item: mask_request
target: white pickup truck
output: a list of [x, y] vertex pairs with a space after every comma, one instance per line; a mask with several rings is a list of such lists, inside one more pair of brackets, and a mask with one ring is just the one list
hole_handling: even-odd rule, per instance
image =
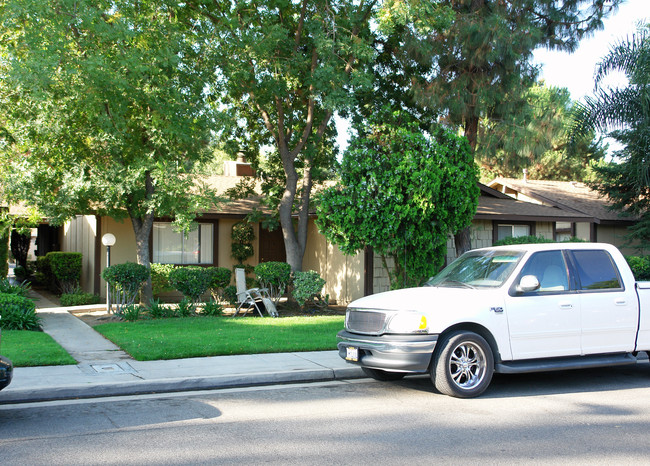
[[365, 297], [350, 303], [346, 313], [345, 329], [338, 334], [339, 355], [353, 364], [360, 365], [369, 376], [382, 380], [397, 380], [410, 373], [429, 373], [436, 388], [442, 393], [463, 398], [479, 396], [486, 390], [494, 373], [518, 373], [635, 364], [637, 352], [650, 351], [650, 282], [637, 282], [621, 252], [612, 245], [595, 243], [550, 243], [486, 248], [468, 251], [421, 287], [391, 291]]

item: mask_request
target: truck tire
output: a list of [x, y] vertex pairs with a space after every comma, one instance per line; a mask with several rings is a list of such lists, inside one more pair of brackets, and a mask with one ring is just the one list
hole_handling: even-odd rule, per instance
[[439, 349], [434, 356], [434, 361], [431, 368], [430, 375], [436, 389], [443, 394], [460, 398], [467, 398], [476, 397], [482, 394], [490, 384], [494, 369], [494, 360], [492, 351], [485, 339], [476, 333], [465, 331], [460, 331], [451, 334], [441, 342]]
[[376, 380], [383, 381], [394, 381], [401, 380], [405, 375], [405, 373], [398, 372], [394, 372], [371, 368], [366, 367], [362, 367], [363, 372], [368, 376]]

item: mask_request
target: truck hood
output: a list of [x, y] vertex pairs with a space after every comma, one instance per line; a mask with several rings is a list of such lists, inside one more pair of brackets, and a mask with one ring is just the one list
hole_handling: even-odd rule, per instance
[[348, 308], [391, 311], [412, 310], [429, 313], [456, 311], [464, 310], [473, 313], [481, 309], [489, 310], [493, 306], [502, 306], [503, 300], [501, 295], [504, 291], [497, 289], [476, 289], [452, 287], [420, 287], [384, 292], [358, 299], [349, 304]]

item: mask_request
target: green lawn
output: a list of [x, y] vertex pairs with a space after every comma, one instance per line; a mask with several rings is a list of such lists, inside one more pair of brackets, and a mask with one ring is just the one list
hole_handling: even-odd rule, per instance
[[15, 367], [42, 366], [76, 364], [76, 362], [67, 352], [46, 333], [33, 331], [3, 330], [0, 351], [2, 355], [11, 359]]
[[106, 323], [93, 328], [127, 352], [135, 359], [140, 361], [223, 355], [329, 350], [336, 349], [336, 334], [344, 327], [344, 316], [317, 316], [313, 317], [260, 318], [256, 317], [233, 318], [229, 317], [214, 317], [145, 320], [132, 322]]

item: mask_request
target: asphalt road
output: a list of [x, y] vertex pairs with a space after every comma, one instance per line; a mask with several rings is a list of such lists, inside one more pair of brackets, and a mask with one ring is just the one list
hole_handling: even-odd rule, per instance
[[414, 377], [391, 383], [363, 380], [131, 397], [0, 406], [0, 465], [113, 464], [426, 464], [650, 464], [650, 365], [646, 362], [635, 367], [514, 376], [497, 376], [489, 390], [479, 399], [461, 400], [435, 394], [427, 377]]

